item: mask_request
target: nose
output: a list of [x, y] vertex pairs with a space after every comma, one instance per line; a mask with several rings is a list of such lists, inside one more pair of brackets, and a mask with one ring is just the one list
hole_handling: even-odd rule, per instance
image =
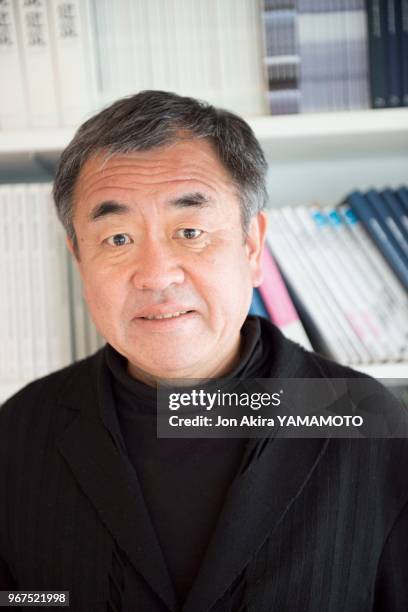
[[132, 274], [132, 280], [133, 284], [137, 289], [141, 290], [162, 291], [174, 284], [182, 284], [185, 278], [185, 274], [179, 256], [176, 252], [176, 247], [171, 244], [171, 241], [165, 238], [160, 239], [149, 237], [140, 245]]

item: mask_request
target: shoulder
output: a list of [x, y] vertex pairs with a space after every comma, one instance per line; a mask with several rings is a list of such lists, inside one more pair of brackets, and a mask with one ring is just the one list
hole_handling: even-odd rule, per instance
[[10, 423], [15, 420], [29, 420], [29, 415], [33, 412], [40, 413], [51, 409], [63, 399], [66, 391], [75, 386], [80, 394], [81, 384], [85, 384], [86, 379], [91, 376], [94, 369], [95, 363], [98, 360], [103, 348], [93, 355], [31, 382], [21, 389], [0, 406], [0, 433], [6, 423]]

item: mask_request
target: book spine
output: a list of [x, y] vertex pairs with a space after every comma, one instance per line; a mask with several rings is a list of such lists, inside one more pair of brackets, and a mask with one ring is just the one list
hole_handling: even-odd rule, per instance
[[307, 228], [299, 215], [299, 209], [294, 210], [287, 208], [283, 208], [282, 213], [292, 231], [296, 237], [297, 248], [304, 258], [306, 263], [310, 268], [310, 272], [316, 280], [318, 292], [327, 299], [336, 311], [337, 319], [341, 322], [343, 335], [347, 339], [348, 349], [354, 354], [349, 363], [356, 361], [355, 359], [365, 362], [369, 362], [371, 358], [369, 351], [357, 332], [349, 315], [350, 305], [348, 302], [344, 304], [343, 295], [337, 283], [337, 279], [326, 257], [322, 257], [320, 245], [310, 231], [310, 222]]
[[27, 124], [27, 109], [25, 99], [23, 72], [21, 49], [17, 34], [15, 7], [15, 3], [11, 0], [4, 0], [0, 6], [0, 81], [1, 85], [0, 106], [0, 129], [7, 129], [24, 128]]
[[327, 225], [325, 221], [323, 226], [316, 223], [307, 208], [299, 207], [295, 211], [316, 245], [319, 261], [325, 260], [328, 270], [328, 283], [334, 297], [338, 302], [356, 335], [367, 351], [371, 359], [376, 361], [385, 359], [386, 355], [378, 344], [375, 332], [369, 320], [369, 315], [360, 294], [356, 294], [352, 276], [344, 265], [344, 258], [340, 258], [332, 237], [327, 234]]
[[342, 204], [337, 211], [343, 222], [350, 240], [349, 251], [361, 253], [362, 263], [362, 273], [370, 278], [376, 295], [383, 305], [386, 312], [384, 319], [386, 324], [394, 328], [397, 333], [392, 335], [395, 346], [402, 347], [402, 353], [406, 353], [408, 334], [408, 300], [404, 291], [385, 262], [377, 249], [364, 230], [350, 207]]
[[387, 106], [392, 107], [400, 106], [402, 99], [402, 88], [400, 54], [400, 32], [397, 23], [400, 22], [401, 16], [399, 12], [400, 4], [399, 0], [387, 0], [386, 14], [387, 20], [388, 67], [387, 71], [388, 77], [388, 91]]
[[[408, 299], [405, 291], [395, 276], [388, 263], [384, 258], [380, 251], [372, 240], [359, 219], [355, 214], [352, 208], [347, 204], [342, 204], [339, 208], [350, 230], [355, 237], [355, 239], [362, 247], [367, 257], [371, 263], [372, 269], [376, 271], [380, 276], [382, 280], [386, 285], [388, 294], [396, 301], [405, 312], [408, 306]], [[408, 328], [408, 318], [404, 323], [404, 327]]]
[[366, 318], [374, 332], [377, 341], [384, 349], [389, 359], [400, 359], [404, 353], [405, 345], [401, 345], [401, 332], [395, 328], [395, 322], [387, 295], [379, 285], [377, 279], [359, 246], [354, 243], [351, 236], [347, 231], [346, 227], [337, 211], [325, 208], [322, 212], [329, 221], [332, 232], [336, 239], [339, 254], [354, 282], [355, 289], [360, 295], [363, 307], [367, 312]]
[[408, 215], [408, 189], [404, 187], [401, 187], [395, 191], [406, 212]]
[[35, 328], [36, 376], [42, 376], [46, 374], [50, 371], [48, 356], [48, 326], [47, 295], [49, 288], [47, 273], [47, 227], [46, 203], [42, 195], [42, 185], [37, 184], [33, 184], [27, 187], [28, 195], [31, 201], [33, 220], [32, 236], [33, 238], [33, 248], [31, 261], [32, 265], [32, 275], [35, 292], [33, 299], [32, 320], [33, 330]]
[[367, 0], [366, 4], [367, 10], [368, 39], [369, 45], [369, 60], [371, 104], [373, 108], [381, 108], [387, 106], [388, 96], [387, 71], [387, 34], [386, 11], [386, 0]]
[[400, 35], [400, 48], [401, 68], [402, 90], [402, 106], [408, 106], [408, 0], [401, 0], [401, 18], [399, 22], [397, 22], [397, 28], [399, 25]]
[[76, 125], [84, 121], [95, 105], [96, 78], [93, 72], [92, 54], [88, 40], [91, 27], [87, 19], [86, 3], [75, 0], [49, 0], [49, 8], [52, 38], [56, 54], [56, 68], [59, 100], [62, 124], [66, 126]]
[[57, 126], [59, 122], [59, 117], [57, 101], [55, 64], [53, 60], [54, 52], [51, 46], [50, 31], [46, 0], [38, 0], [34, 3], [18, 0], [19, 17], [25, 72], [26, 84], [30, 121], [31, 127], [44, 127]]
[[360, 192], [354, 191], [347, 197], [347, 201], [356, 215], [360, 220], [390, 266], [405, 288], [408, 289], [408, 272], [403, 260], [379, 222], [378, 221], [367, 199]]
[[393, 216], [401, 231], [404, 237], [406, 243], [408, 244], [408, 215], [400, 201], [394, 192], [389, 189], [384, 189], [381, 195], [386, 201], [388, 205], [390, 212]]
[[366, 194], [367, 201], [369, 201], [373, 211], [386, 234], [390, 242], [399, 254], [408, 272], [408, 247], [402, 234], [389, 212], [387, 202], [375, 190], [371, 189]]
[[272, 322], [276, 324], [287, 337], [301, 344], [310, 351], [312, 347], [309, 340], [290, 297], [277, 265], [267, 247], [263, 250], [262, 265], [264, 275], [264, 279], [262, 283], [259, 287], [259, 291]]
[[319, 278], [308, 261], [309, 254], [304, 254], [294, 234], [279, 210], [269, 212], [271, 222], [268, 229], [267, 238], [268, 244], [286, 277], [302, 301], [304, 308], [318, 333], [318, 340], [323, 339], [330, 356], [342, 362], [355, 363], [359, 361], [358, 355], [347, 341], [342, 330], [342, 322], [347, 325], [337, 305], [331, 300], [331, 296], [319, 290]]

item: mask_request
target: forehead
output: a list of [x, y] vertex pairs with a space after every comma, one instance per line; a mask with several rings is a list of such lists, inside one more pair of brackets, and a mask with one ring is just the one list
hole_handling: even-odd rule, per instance
[[203, 139], [187, 139], [166, 146], [146, 151], [139, 151], [126, 154], [108, 155], [102, 152], [87, 160], [81, 170], [75, 186], [74, 201], [76, 205], [85, 202], [89, 203], [106, 196], [107, 191], [113, 195], [117, 193], [121, 198], [126, 197], [126, 193], [151, 192], [152, 194], [171, 195], [177, 189], [196, 186], [212, 195], [223, 194], [235, 194], [235, 186], [229, 174], [220, 161], [211, 143]]

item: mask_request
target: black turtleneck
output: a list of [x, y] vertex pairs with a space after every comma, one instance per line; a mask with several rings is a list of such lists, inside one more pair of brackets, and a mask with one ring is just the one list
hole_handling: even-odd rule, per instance
[[[224, 501], [229, 486], [239, 466], [247, 439], [158, 439], [156, 431], [156, 389], [133, 378], [127, 373], [127, 360], [108, 344], [105, 349], [106, 360], [112, 376], [112, 389], [120, 427], [129, 458], [135, 469], [152, 522], [180, 602], [184, 601], [197, 573]], [[255, 317], [248, 317], [241, 330], [242, 340], [239, 362], [225, 378], [252, 378], [270, 375], [274, 347], [269, 341], [265, 342], [261, 329], [264, 321]]]

